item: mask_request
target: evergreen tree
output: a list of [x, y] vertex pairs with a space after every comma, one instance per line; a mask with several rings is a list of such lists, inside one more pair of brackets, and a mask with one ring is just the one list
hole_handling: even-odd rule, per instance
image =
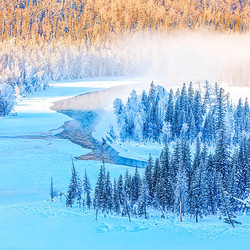
[[124, 192], [123, 179], [122, 175], [120, 175], [117, 183], [117, 192], [119, 203], [122, 207], [124, 204]]
[[152, 190], [153, 196], [155, 196], [156, 188], [158, 181], [159, 183], [160, 175], [160, 163], [158, 158], [156, 158], [156, 159], [153, 170], [152, 179]]
[[165, 121], [170, 123], [172, 126], [173, 121], [174, 107], [173, 97], [174, 95], [172, 89], [171, 89], [169, 94], [168, 99], [167, 109], [165, 115]]
[[188, 104], [189, 110], [193, 110], [194, 100], [194, 91], [193, 87], [192, 82], [190, 82], [188, 90]]
[[186, 212], [187, 200], [188, 183], [187, 182], [187, 174], [186, 170], [183, 166], [179, 164], [178, 169], [176, 180], [175, 195], [175, 209], [176, 213], [180, 215], [180, 220], [182, 223], [182, 217], [185, 212]]
[[132, 178], [132, 183], [131, 187], [132, 193], [132, 206], [134, 206], [138, 201], [140, 195], [141, 185], [141, 180], [140, 176], [138, 172], [138, 168], [136, 166], [135, 171], [135, 172]]
[[124, 199], [126, 200], [128, 208], [130, 209], [128, 210], [132, 210], [133, 209], [132, 206], [133, 206], [132, 199], [132, 178], [127, 169], [126, 172], [124, 179]]
[[92, 202], [91, 199], [91, 189], [92, 191], [91, 187], [87, 174], [86, 170], [85, 168], [85, 173], [83, 181], [83, 190], [85, 198], [85, 201], [88, 208], [89, 210], [91, 207]]
[[208, 212], [213, 214], [213, 215], [217, 212], [219, 200], [218, 181], [218, 175], [216, 169], [214, 157], [211, 153], [208, 157], [207, 161], [208, 181], [208, 191], [209, 189], [208, 196]]
[[50, 192], [51, 202], [53, 202], [55, 194], [54, 191], [53, 183], [53, 179], [51, 176], [51, 185]]
[[97, 181], [95, 189], [95, 192], [94, 205], [96, 212], [96, 221], [97, 219], [97, 218], [99, 210], [102, 212], [105, 212], [107, 207], [106, 196], [106, 176], [105, 169], [104, 165], [101, 165]]
[[195, 177], [192, 183], [192, 203], [191, 201], [192, 206], [190, 212], [195, 218], [197, 224], [199, 217], [202, 218], [204, 214], [207, 215], [208, 207], [208, 191], [209, 193], [208, 179], [207, 172], [203, 161], [202, 161], [199, 168], [195, 169], [194, 176]]
[[140, 187], [140, 196], [138, 202], [138, 213], [140, 216], [144, 216], [145, 219], [149, 217], [148, 216], [147, 208], [149, 204], [150, 194], [149, 196], [149, 191], [148, 187], [147, 182], [144, 178], [142, 181], [142, 185]]
[[245, 101], [243, 113], [243, 125], [244, 123], [243, 127], [246, 132], [250, 131], [250, 110], [248, 100], [248, 98], [246, 98]]
[[234, 223], [235, 221], [232, 219], [236, 217], [235, 216], [233, 210], [231, 206], [230, 200], [228, 195], [225, 191], [224, 187], [223, 186], [222, 180], [222, 176], [219, 175], [218, 181], [219, 199], [219, 209], [222, 215], [227, 217], [224, 219], [226, 223], [230, 223], [234, 229]]
[[145, 180], [147, 184], [149, 191], [150, 200], [152, 200], [153, 196], [153, 192], [152, 177], [153, 161], [151, 154], [149, 154], [149, 157], [147, 165], [145, 171]]
[[199, 91], [196, 91], [195, 97], [194, 100], [194, 104], [193, 113], [195, 121], [197, 133], [199, 133], [201, 130], [203, 119], [202, 110], [201, 99], [201, 95]]
[[192, 140], [190, 141], [193, 142], [196, 137], [197, 133], [197, 128], [196, 128], [194, 116], [192, 110], [190, 113], [190, 122], [188, 130], [188, 139]]
[[106, 207], [107, 211], [111, 212], [111, 211], [113, 207], [113, 191], [112, 184], [110, 178], [110, 174], [108, 170], [107, 174], [106, 181], [105, 185], [106, 183], [105, 192], [106, 190], [105, 194], [106, 196], [105, 200], [106, 198], [106, 204], [107, 202]]
[[207, 81], [205, 81], [205, 93], [203, 103], [203, 111], [204, 115], [206, 113], [208, 109], [211, 109], [211, 86], [209, 82]]
[[80, 208], [81, 205], [82, 195], [82, 188], [80, 179], [79, 179], [76, 171], [74, 166], [73, 159], [72, 160], [72, 174], [70, 182], [68, 189], [66, 201], [66, 205], [71, 207], [73, 206], [75, 198], [78, 202]]
[[116, 179], [114, 179], [113, 190], [113, 209], [116, 214], [119, 214], [120, 212], [120, 203], [119, 196], [118, 192]]
[[214, 118], [212, 114], [211, 110], [209, 110], [205, 118], [202, 134], [203, 141], [209, 145], [212, 143], [215, 137], [215, 125]]
[[184, 111], [184, 113], [186, 113], [188, 109], [188, 97], [186, 89], [186, 86], [184, 82], [181, 92], [180, 99], [180, 109]]
[[240, 98], [235, 112], [234, 115], [235, 125], [234, 123], [235, 127], [234, 129], [235, 133], [234, 138], [234, 142], [238, 142], [241, 134], [243, 130], [244, 122], [243, 124], [244, 114], [243, 107], [241, 98]]
[[171, 166], [170, 159], [170, 154], [168, 145], [166, 144], [164, 147], [160, 157], [160, 179], [158, 183], [159, 184], [157, 188], [156, 189], [158, 198], [160, 199], [159, 204], [162, 208], [163, 212], [165, 212], [165, 207], [169, 210], [173, 210], [174, 200], [174, 186], [176, 178], [176, 169], [173, 164]]

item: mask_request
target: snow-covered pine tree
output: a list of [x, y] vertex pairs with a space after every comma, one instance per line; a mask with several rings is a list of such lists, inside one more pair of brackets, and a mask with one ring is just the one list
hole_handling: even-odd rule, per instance
[[153, 197], [153, 193], [152, 176], [153, 164], [153, 160], [151, 154], [149, 154], [149, 157], [147, 165], [145, 171], [145, 180], [147, 184], [148, 189], [150, 198], [150, 201], [152, 201]]
[[120, 212], [120, 205], [119, 196], [117, 188], [117, 184], [116, 179], [114, 179], [113, 186], [113, 211], [117, 214], [121, 213]]
[[185, 214], [187, 207], [187, 196], [188, 186], [187, 173], [185, 167], [180, 164], [178, 166], [178, 170], [176, 179], [175, 192], [175, 212], [180, 215], [180, 219], [181, 223], [182, 221], [183, 214]]
[[99, 211], [104, 212], [106, 211], [107, 204], [106, 201], [106, 176], [105, 169], [104, 165], [101, 165], [97, 181], [95, 189], [94, 200], [94, 205], [96, 212], [96, 219], [97, 221], [98, 213]]
[[124, 176], [120, 175], [117, 182], [117, 194], [120, 206], [123, 207], [124, 205], [125, 199], [124, 194], [124, 190], [123, 177]]
[[86, 169], [85, 168], [85, 173], [83, 181], [83, 191], [85, 198], [85, 203], [89, 210], [91, 207], [92, 202], [91, 199], [91, 185], [88, 178]]
[[128, 206], [130, 210], [133, 210], [132, 203], [132, 178], [127, 169], [126, 172], [124, 179], [124, 199], [126, 199], [127, 203]]
[[106, 208], [108, 212], [111, 212], [113, 208], [113, 191], [112, 184], [110, 178], [110, 174], [108, 170], [106, 180], [105, 186], [106, 185], [105, 189], [106, 203], [107, 203]]
[[195, 121], [195, 123], [197, 132], [198, 134], [201, 130], [203, 119], [202, 110], [201, 97], [201, 93], [198, 91], [196, 91], [194, 99], [194, 104], [193, 113]]
[[188, 89], [188, 108], [189, 110], [193, 110], [194, 100], [194, 91], [192, 82], [190, 82]]
[[216, 168], [215, 159], [214, 159], [215, 157], [210, 153], [208, 157], [206, 166], [208, 173], [208, 191], [209, 189], [208, 198], [208, 212], [214, 215], [217, 211], [218, 209], [219, 199], [218, 180], [218, 176]]
[[82, 191], [81, 182], [79, 178], [78, 177], [77, 172], [76, 172], [73, 160], [72, 158], [72, 174], [70, 182], [68, 189], [66, 201], [66, 205], [71, 207], [73, 206], [75, 198], [78, 202], [80, 208], [81, 205], [81, 203]]
[[203, 115], [204, 114], [208, 111], [206, 110], [210, 110], [211, 108], [211, 85], [206, 79], [204, 89], [205, 93], [204, 95], [202, 107], [203, 111]]
[[138, 172], [138, 168], [136, 166], [135, 171], [135, 172], [132, 178], [131, 188], [132, 194], [132, 206], [134, 206], [138, 201], [140, 194], [141, 187], [142, 183], [141, 182], [141, 178]]
[[142, 185], [140, 187], [140, 194], [138, 202], [138, 212], [137, 212], [139, 216], [144, 216], [145, 219], [148, 218], [148, 213], [147, 208], [149, 204], [150, 200], [150, 196], [148, 187], [147, 182], [144, 177], [142, 180]]
[[174, 94], [171, 88], [169, 95], [168, 96], [168, 100], [167, 109], [165, 115], [165, 122], [171, 123], [170, 124], [171, 126], [173, 122], [174, 110], [174, 102], [173, 97], [174, 99]]
[[51, 183], [50, 194], [51, 202], [55, 201], [54, 200], [54, 190], [53, 183], [53, 179], [51, 176]]
[[158, 178], [158, 180], [155, 187], [154, 196], [154, 205], [156, 208], [161, 210], [163, 219], [165, 216], [165, 212], [166, 210], [173, 211], [174, 199], [174, 194], [173, 190], [174, 186], [173, 175], [174, 175], [171, 170], [172, 169], [170, 163], [170, 154], [169, 149], [167, 144], [166, 144], [161, 154], [160, 159], [160, 171], [159, 169], [160, 174]]
[[216, 163], [217, 171], [222, 174], [223, 185], [225, 185], [227, 176], [228, 176], [229, 155], [228, 146], [227, 133], [225, 125], [225, 118], [226, 112], [225, 95], [224, 91], [221, 87], [220, 89], [217, 96], [216, 111], [216, 128], [217, 132], [216, 139], [216, 153], [215, 151], [216, 157]]
[[246, 98], [245, 101], [243, 114], [244, 120], [243, 122], [244, 126], [243, 125], [245, 132], [249, 132], [250, 130], [250, 110], [248, 100], [248, 98]]
[[222, 215], [225, 216], [224, 220], [226, 223], [230, 223], [234, 229], [235, 225], [233, 224], [236, 222], [234, 221], [235, 215], [233, 209], [231, 205], [230, 198], [225, 189], [223, 186], [223, 181], [222, 176], [220, 173], [218, 176], [218, 181], [219, 199], [219, 210]]
[[158, 158], [156, 158], [152, 173], [152, 189], [153, 197], [155, 197], [157, 183], [159, 182], [160, 178], [160, 163]]

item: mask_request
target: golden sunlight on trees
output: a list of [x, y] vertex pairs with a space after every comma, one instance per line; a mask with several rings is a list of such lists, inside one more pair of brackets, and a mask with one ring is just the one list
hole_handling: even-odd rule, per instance
[[49, 42], [49, 41], [68, 38], [72, 41], [79, 40], [84, 40], [88, 46], [98, 43], [108, 42], [117, 34], [124, 34], [135, 31], [156, 30], [164, 31], [188, 29], [197, 30], [205, 27], [213, 31], [224, 32], [231, 31], [244, 32], [249, 30], [250, 6], [249, 1], [239, 0], [7, 0], [0, 0], [0, 40], [2, 41], [14, 38], [18, 41], [23, 40], [34, 40], [39, 43], [43, 41]]

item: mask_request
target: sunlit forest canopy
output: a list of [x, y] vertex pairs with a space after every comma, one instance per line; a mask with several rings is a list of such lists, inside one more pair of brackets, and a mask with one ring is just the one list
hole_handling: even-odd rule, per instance
[[78, 39], [85, 40], [86, 44], [91, 45], [96, 42], [103, 42], [112, 39], [112, 35], [135, 31], [150, 30], [166, 31], [187, 29], [198, 30], [205, 27], [213, 31], [224, 32], [228, 31], [245, 32], [249, 30], [250, 4], [249, 0], [111, 0], [4, 0], [0, 0], [0, 37], [1, 41], [7, 40], [13, 38], [20, 40], [50, 41], [54, 39], [65, 38], [69, 38], [73, 41]]

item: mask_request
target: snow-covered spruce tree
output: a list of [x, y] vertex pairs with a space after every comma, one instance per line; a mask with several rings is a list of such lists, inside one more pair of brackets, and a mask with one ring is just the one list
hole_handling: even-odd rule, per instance
[[[131, 186], [131, 190], [129, 190], [129, 185], [128, 187], [126, 182], [126, 186], [124, 182], [121, 174], [118, 180], [118, 195], [122, 210], [122, 216], [128, 216], [129, 221], [131, 221], [131, 213], [135, 204], [134, 202], [133, 204], [133, 191], [132, 187], [133, 183], [133, 179], [132, 178]], [[132, 195], [131, 200], [129, 198], [130, 194]]]
[[50, 194], [51, 202], [55, 201], [54, 200], [54, 194], [55, 196], [53, 184], [53, 179], [51, 176], [51, 183]]
[[236, 217], [235, 216], [233, 209], [231, 205], [230, 198], [225, 190], [225, 189], [223, 186], [223, 180], [221, 174], [219, 174], [218, 177], [218, 181], [219, 199], [219, 209], [220, 213], [224, 216], [226, 216], [224, 220], [225, 220], [226, 223], [230, 223], [234, 229], [235, 226], [234, 223], [236, 222], [232, 219]]
[[154, 166], [152, 172], [152, 189], [153, 197], [155, 197], [156, 192], [156, 188], [158, 183], [160, 180], [160, 163], [158, 158], [156, 158]]
[[158, 171], [158, 161], [157, 159], [155, 164], [154, 171], [154, 179], [152, 180], [155, 180], [155, 173], [159, 171], [159, 175], [156, 182], [154, 189], [154, 197], [153, 204], [155, 208], [160, 210], [162, 213], [162, 219], [163, 217], [164, 219], [166, 210], [171, 211], [173, 211], [174, 205], [173, 207], [174, 201], [174, 194], [173, 190], [174, 188], [174, 184], [172, 180], [173, 178], [171, 171], [170, 159], [170, 155], [169, 150], [167, 145], [165, 145], [160, 157], [160, 167]]
[[133, 207], [132, 198], [132, 178], [127, 169], [126, 172], [124, 179], [124, 199], [126, 199], [127, 205], [130, 211], [133, 213], [133, 211], [135, 208]]
[[83, 181], [83, 188], [84, 198], [84, 202], [88, 208], [89, 210], [91, 207], [92, 202], [91, 197], [91, 185], [88, 178], [86, 169], [85, 168], [85, 173]]
[[82, 199], [82, 185], [81, 181], [78, 176], [76, 171], [75, 168], [74, 163], [72, 158], [72, 174], [70, 182], [68, 189], [66, 201], [66, 205], [72, 207], [73, 203], [74, 205], [75, 199], [76, 199], [80, 208], [81, 205]]
[[151, 202], [153, 198], [153, 191], [152, 176], [153, 164], [153, 160], [151, 154], [149, 154], [149, 157], [147, 165], [145, 171], [145, 180], [147, 184], [149, 195], [150, 199], [149, 197], [149, 202]]
[[[180, 221], [182, 222], [183, 213], [184, 215], [187, 211], [187, 200], [188, 186], [188, 182], [187, 169], [185, 164], [183, 164], [182, 160], [175, 161], [177, 160], [175, 159], [173, 163], [173, 164], [177, 166], [177, 173], [176, 177], [175, 190], [174, 194], [175, 196], [175, 200], [174, 211], [178, 214], [180, 215]], [[180, 157], [181, 160], [181, 151], [178, 150], [180, 150], [179, 148], [176, 152]]]
[[148, 185], [144, 177], [142, 180], [142, 185], [140, 187], [140, 194], [138, 202], [138, 212], [137, 212], [139, 216], [144, 216], [145, 219], [148, 218], [148, 214], [147, 207], [149, 206], [151, 197], [150, 197]]
[[202, 138], [205, 144], [206, 143], [208, 145], [212, 145], [216, 137], [216, 133], [215, 122], [214, 116], [211, 110], [209, 110], [206, 114], [203, 128], [202, 129]]
[[202, 112], [203, 114], [202, 108], [201, 97], [201, 93], [198, 91], [196, 91], [194, 99], [194, 105], [193, 112], [196, 128], [198, 134], [201, 130], [203, 119], [203, 117]]
[[243, 137], [241, 142], [239, 148], [236, 153], [236, 162], [235, 166], [236, 168], [235, 173], [236, 177], [236, 181], [238, 189], [238, 194], [239, 194], [238, 198], [240, 198], [240, 197], [244, 199], [249, 195], [250, 191], [250, 138], [246, 139], [246, 137]]
[[243, 115], [244, 118], [243, 123], [243, 125], [244, 123], [243, 128], [245, 132], [249, 132], [250, 130], [250, 110], [248, 100], [248, 98], [246, 98], [245, 101]]
[[231, 158], [231, 161], [229, 167], [227, 182], [226, 189], [229, 197], [230, 206], [233, 211], [233, 212], [237, 212], [239, 204], [233, 199], [233, 197], [237, 197], [239, 193], [239, 190], [237, 185], [236, 172], [236, 167], [237, 163], [236, 158], [236, 153], [234, 153]]
[[211, 101], [212, 103], [211, 96], [212, 88], [210, 83], [206, 80], [205, 82], [205, 86], [204, 88], [205, 92], [203, 102], [203, 110], [204, 114], [209, 110], [211, 109]]
[[205, 162], [202, 161], [199, 167], [200, 168], [195, 169], [195, 172], [193, 173], [194, 179], [192, 183], [192, 194], [191, 199], [192, 199], [190, 211], [190, 214], [195, 217], [196, 224], [200, 218], [204, 217], [203, 216], [208, 214], [208, 191], [209, 193], [208, 185], [208, 177], [206, 169]]
[[227, 111], [226, 108], [225, 99], [225, 95], [224, 91], [221, 87], [218, 93], [217, 93], [216, 114], [216, 132], [217, 130], [216, 139], [216, 164], [217, 170], [220, 174], [221, 173], [223, 184], [224, 186], [226, 183], [226, 178], [228, 177], [229, 157], [229, 148], [226, 128], [225, 123], [225, 116]]
[[238, 143], [240, 139], [240, 137], [243, 131], [244, 125], [244, 111], [242, 101], [240, 97], [235, 113], [234, 114], [234, 132], [235, 130], [234, 139], [234, 143]]
[[208, 174], [208, 202], [208, 213], [213, 215], [217, 213], [218, 209], [219, 198], [218, 181], [218, 173], [216, 169], [215, 158], [211, 153], [210, 153], [207, 160], [206, 165], [207, 170]]
[[120, 203], [118, 191], [116, 179], [114, 179], [113, 186], [113, 211], [117, 214], [121, 213], [120, 212], [120, 208], [121, 204]]
[[165, 116], [165, 122], [169, 123], [172, 129], [172, 135], [174, 135], [173, 127], [174, 113], [174, 94], [171, 88], [169, 95], [168, 96], [168, 102], [166, 111]]
[[136, 166], [135, 172], [132, 178], [131, 188], [132, 196], [132, 206], [135, 206], [136, 205], [138, 201], [140, 196], [141, 186], [142, 185], [141, 178], [138, 172], [138, 168]]
[[113, 189], [112, 184], [110, 178], [110, 174], [108, 170], [106, 178], [106, 182], [105, 185], [106, 185], [105, 189], [106, 193], [105, 192], [106, 198], [106, 204], [107, 202], [106, 208], [109, 213], [111, 213], [111, 212], [113, 208]]
[[117, 190], [118, 200], [122, 210], [125, 201], [124, 192], [123, 177], [124, 176], [120, 175], [117, 181]]
[[96, 211], [96, 219], [97, 221], [98, 213], [100, 210], [102, 213], [106, 212], [107, 205], [106, 198], [106, 179], [105, 166], [103, 165], [101, 165], [97, 181], [95, 188], [94, 199], [94, 207]]

